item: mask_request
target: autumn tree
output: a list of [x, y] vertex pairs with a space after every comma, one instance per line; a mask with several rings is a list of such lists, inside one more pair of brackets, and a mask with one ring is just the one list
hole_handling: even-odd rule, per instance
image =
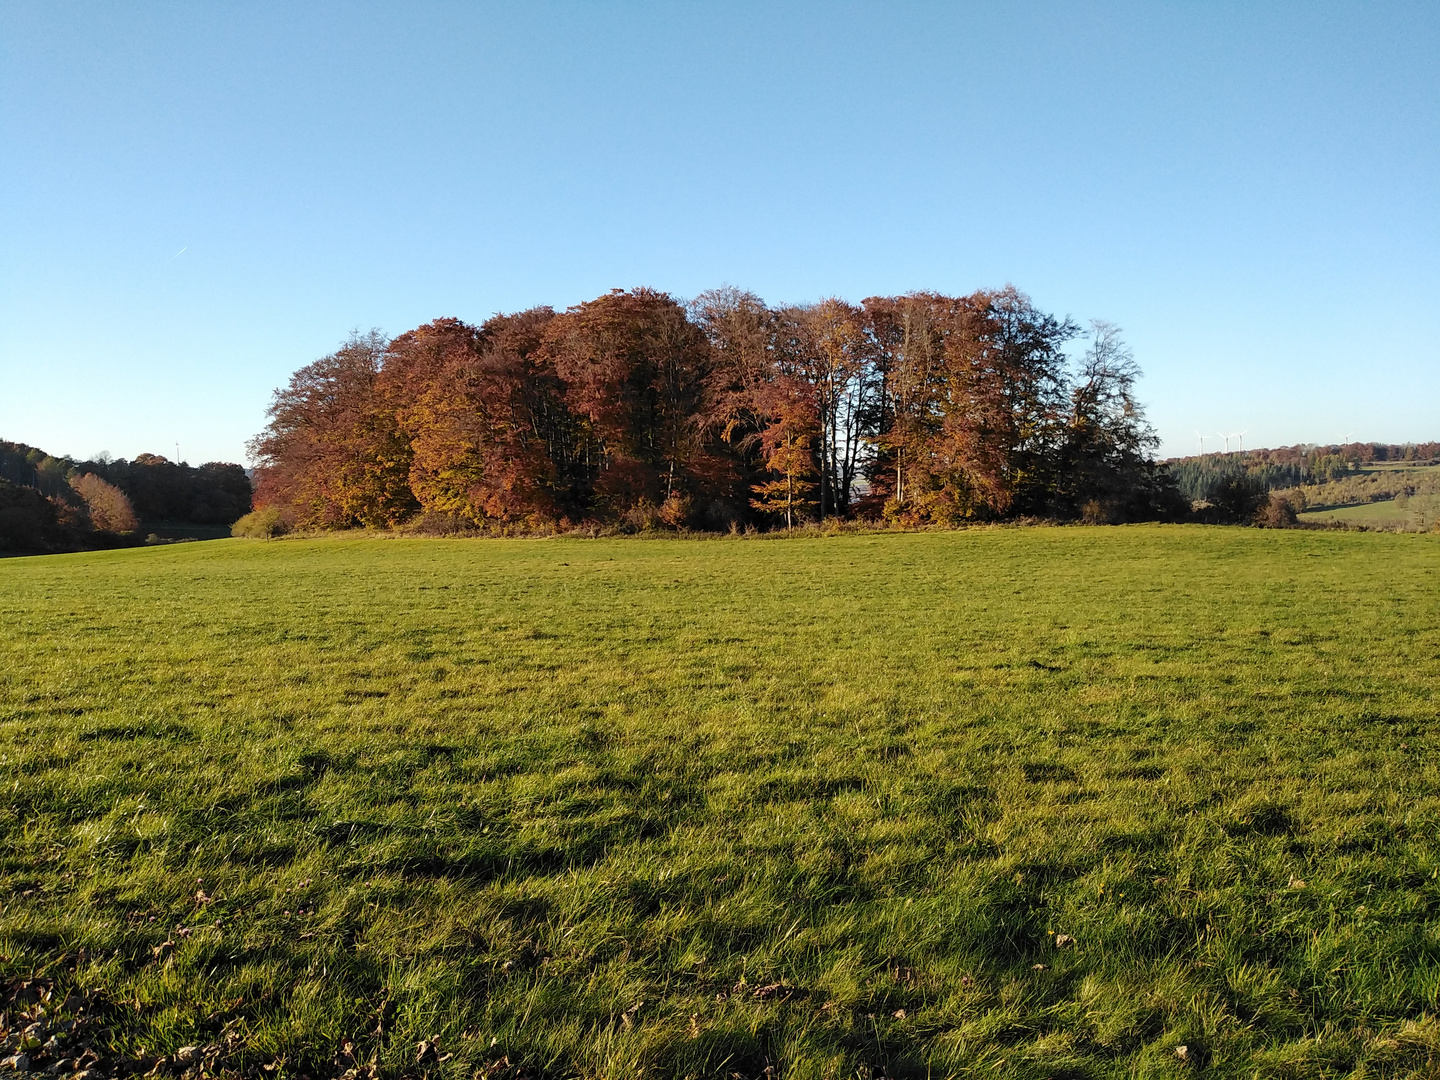
[[947, 317], [952, 300], [937, 294], [914, 293], [901, 297], [869, 297], [864, 303], [864, 321], [873, 356], [875, 389], [869, 421], [875, 453], [867, 463], [868, 510], [894, 518], [910, 512], [907, 475], [922, 493], [931, 472], [930, 449], [941, 423], [946, 385], [943, 361]]
[[777, 373], [808, 386], [819, 428], [814, 447], [820, 515], [845, 514], [850, 508], [855, 480], [860, 473], [875, 386], [870, 343], [865, 334], [860, 309], [834, 297], [813, 305], [787, 308], [778, 313]]
[[422, 508], [473, 522], [552, 522], [558, 515], [556, 462], [568, 458], [570, 425], [562, 403], [563, 388], [539, 353], [544, 330], [554, 315], [548, 307], [510, 316], [496, 316], [478, 329], [455, 319], [440, 319], [402, 335], [389, 344], [380, 384], [411, 447], [410, 487]]
[[886, 358], [886, 405], [876, 440], [879, 460], [889, 459], [896, 472], [893, 480], [882, 472], [873, 473], [881, 491], [893, 486], [894, 498], [887, 503], [887, 516], [903, 521], [949, 523], [978, 517], [999, 516], [1007, 510], [1004, 451], [995, 433], [1004, 430], [1004, 402], [986, 350], [990, 326], [987, 296], [949, 297], [938, 294], [913, 294], [902, 298], [868, 301], [876, 346]]
[[757, 439], [769, 477], [752, 485], [751, 507], [784, 521], [787, 530], [808, 517], [817, 504], [813, 494], [816, 488], [815, 444], [823, 435], [813, 388], [804, 381], [792, 375], [780, 374], [757, 387], [752, 397], [756, 411], [766, 422]]
[[690, 305], [690, 317], [702, 330], [710, 347], [710, 365], [706, 391], [708, 410], [702, 419], [719, 455], [725, 456], [734, 491], [748, 492], [769, 473], [771, 463], [763, 436], [775, 420], [776, 397], [772, 392], [777, 374], [777, 317], [756, 294], [729, 287], [702, 292]]
[[543, 358], [565, 384], [565, 403], [580, 423], [568, 469], [588, 481], [595, 510], [614, 514], [645, 501], [656, 504], [695, 494], [704, 471], [706, 397], [710, 352], [702, 333], [686, 316], [684, 308], [668, 295], [648, 288], [629, 291], [618, 290], [557, 315], [546, 330]]
[[918, 477], [925, 478], [914, 490], [915, 512], [928, 520], [948, 521], [1034, 511], [1054, 474], [1048, 468], [1064, 401], [1066, 357], [1062, 346], [1077, 331], [1073, 324], [1038, 311], [1025, 295], [1009, 287], [996, 292], [979, 292], [966, 297], [927, 299], [932, 321], [923, 351], [928, 363], [938, 347], [939, 370], [928, 374], [923, 399], [924, 430], [914, 445]]
[[339, 350], [301, 369], [273, 397], [265, 430], [247, 447], [257, 466], [259, 504], [279, 506], [300, 525], [317, 527], [390, 526], [403, 520], [418, 507], [409, 485], [411, 450], [398, 425], [392, 403], [379, 392], [378, 383], [388, 343], [379, 331], [353, 335]]
[[84, 500], [91, 522], [96, 529], [119, 533], [135, 531], [139, 523], [129, 499], [121, 490], [93, 473], [78, 473], [69, 480], [70, 485]]

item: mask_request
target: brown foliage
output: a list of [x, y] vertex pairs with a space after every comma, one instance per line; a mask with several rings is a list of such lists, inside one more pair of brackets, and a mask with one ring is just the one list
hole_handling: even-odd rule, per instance
[[1298, 524], [1298, 515], [1292, 502], [1286, 497], [1275, 492], [1271, 492], [1255, 514], [1255, 525], [1268, 528], [1295, 528]]
[[411, 446], [410, 487], [423, 509], [474, 523], [554, 520], [557, 514], [555, 453], [562, 457], [565, 428], [560, 385], [539, 350], [544, 330], [554, 313], [544, 308], [513, 316], [497, 316], [478, 329], [453, 319], [437, 320], [392, 341], [381, 378], [382, 392], [393, 401], [400, 430]]
[[555, 318], [546, 331], [543, 355], [565, 386], [565, 403], [580, 424], [566, 469], [586, 484], [599, 507], [617, 509], [646, 501], [657, 505], [676, 495], [694, 491], [705, 468], [707, 397], [710, 351], [703, 336], [674, 298], [648, 288], [627, 292], [620, 290], [570, 309]]
[[663, 291], [617, 290], [557, 314], [547, 308], [494, 317], [478, 328], [452, 318], [435, 320], [388, 342], [373, 331], [302, 370], [275, 396], [267, 429], [251, 445], [260, 466], [259, 498], [302, 526], [392, 525], [418, 512], [448, 528], [562, 528], [579, 521], [626, 523], [627, 527], [730, 527], [759, 516], [790, 525], [815, 516], [863, 514], [916, 524], [1044, 513], [1121, 521], [1145, 510], [1136, 488], [1149, 433], [1131, 393], [1135, 371], [1116, 335], [1072, 376], [1063, 349], [1078, 327], [1037, 310], [1027, 296], [1009, 287], [957, 297], [928, 293], [772, 309], [752, 294], [729, 288], [703, 293], [687, 309]]
[[119, 533], [135, 531], [139, 523], [130, 501], [121, 490], [93, 473], [81, 473], [70, 479], [70, 486], [79, 494], [86, 504], [91, 522], [96, 529]]

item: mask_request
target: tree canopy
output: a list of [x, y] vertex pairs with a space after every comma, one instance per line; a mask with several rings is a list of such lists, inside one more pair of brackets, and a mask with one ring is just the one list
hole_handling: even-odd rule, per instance
[[[267, 427], [249, 445], [257, 467], [257, 499], [304, 527], [390, 526], [425, 513], [479, 527], [550, 527], [619, 520], [647, 511], [672, 524], [703, 528], [787, 526], [815, 518], [866, 517], [921, 525], [1035, 515], [1114, 522], [1173, 514], [1179, 499], [1151, 458], [1156, 441], [1134, 393], [1139, 370], [1117, 327], [1098, 321], [1085, 333], [1074, 321], [1044, 313], [1021, 291], [1008, 287], [959, 296], [929, 293], [773, 307], [742, 289], [713, 289], [686, 303], [654, 289], [617, 290], [560, 312], [547, 307], [496, 316], [477, 326], [444, 317], [388, 340], [380, 331], [353, 335], [340, 349], [300, 370], [272, 399]], [[1083, 337], [1089, 348], [1073, 360], [1068, 347]]]

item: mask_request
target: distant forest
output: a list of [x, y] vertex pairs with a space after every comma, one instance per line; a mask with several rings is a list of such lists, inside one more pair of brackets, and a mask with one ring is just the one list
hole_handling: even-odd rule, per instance
[[[266, 429], [249, 444], [256, 468], [256, 501], [293, 527], [391, 527], [416, 520], [485, 529], [552, 529], [592, 523], [710, 529], [782, 527], [835, 517], [920, 525], [1035, 517], [1111, 522], [1184, 517], [1190, 505], [1152, 455], [1157, 441], [1134, 394], [1139, 370], [1117, 327], [1097, 320], [1088, 329], [1040, 310], [1014, 287], [951, 297], [934, 292], [773, 308], [751, 293], [724, 287], [683, 303], [661, 291], [617, 290], [559, 313], [548, 306], [494, 317], [478, 326], [444, 317], [389, 340], [377, 331], [355, 335], [335, 352], [302, 369], [274, 396]], [[1077, 360], [1066, 349], [1078, 339], [1086, 346]]]
[[62, 551], [139, 542], [137, 534], [145, 526], [183, 525], [226, 526], [251, 510], [251, 483], [245, 470], [238, 464], [214, 462], [194, 467], [147, 453], [128, 461], [104, 455], [90, 462], [55, 456], [32, 446], [0, 440], [0, 551]]
[[1183, 495], [1191, 501], [1209, 500], [1218, 489], [1241, 478], [1254, 489], [1265, 492], [1331, 484], [1359, 474], [1362, 466], [1375, 463], [1403, 463], [1422, 465], [1440, 461], [1440, 442], [1400, 444], [1358, 443], [1320, 445], [1306, 444], [1280, 448], [1228, 453], [1216, 453], [1173, 459], [1164, 464]]

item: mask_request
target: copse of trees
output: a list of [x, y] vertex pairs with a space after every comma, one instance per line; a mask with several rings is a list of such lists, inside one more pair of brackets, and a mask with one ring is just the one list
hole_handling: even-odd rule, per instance
[[199, 524], [229, 524], [250, 510], [252, 491], [249, 476], [241, 465], [214, 461], [196, 467], [172, 462], [160, 455], [143, 453], [129, 461], [101, 453], [93, 460], [80, 461], [67, 456], [58, 457], [26, 444], [0, 440], [0, 477], [20, 486], [35, 488], [44, 495], [73, 502], [74, 477], [91, 473], [120, 490], [131, 503], [135, 513], [143, 521], [172, 521]]
[[642, 519], [700, 528], [790, 525], [819, 518], [864, 517], [918, 525], [1029, 515], [1119, 521], [1184, 515], [1185, 503], [1150, 457], [1157, 442], [1133, 391], [1140, 372], [1117, 327], [1093, 322], [1083, 358], [1073, 363], [1066, 346], [1083, 335], [1075, 322], [1044, 313], [1014, 287], [955, 297], [932, 293], [775, 307], [738, 288], [712, 289], [686, 304], [662, 292], [644, 288], [610, 293], [559, 313], [547, 307], [493, 317], [478, 327], [445, 317], [388, 340], [377, 331], [353, 335], [339, 350], [299, 370], [274, 396], [266, 429], [249, 444], [257, 469], [257, 499], [300, 527], [394, 526], [422, 514], [475, 526], [540, 528]]
[[230, 524], [251, 509], [251, 481], [242, 466], [233, 463], [209, 462], [197, 467], [171, 461], [160, 455], [143, 453], [130, 460], [108, 458], [77, 463], [76, 471], [97, 476], [125, 493], [140, 518], [147, 521], [172, 521], [199, 524]]

